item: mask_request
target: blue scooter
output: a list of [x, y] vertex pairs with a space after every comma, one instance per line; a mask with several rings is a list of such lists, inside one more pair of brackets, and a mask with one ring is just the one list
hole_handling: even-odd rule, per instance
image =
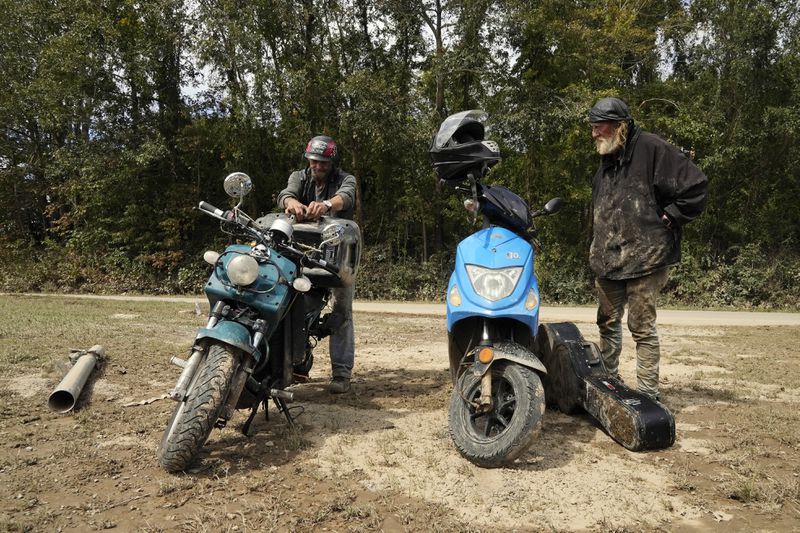
[[535, 249], [532, 245], [536, 233], [533, 218], [558, 212], [564, 203], [558, 198], [551, 199], [541, 210], [530, 212], [526, 203], [506, 187], [484, 185], [480, 180], [501, 157], [496, 143], [484, 140], [483, 112], [475, 110], [455, 114], [445, 119], [433, 141], [430, 152], [439, 177], [456, 190], [467, 195], [464, 206], [475, 215], [483, 215], [484, 227], [461, 241], [457, 248], [455, 267], [448, 285], [446, 301], [450, 371], [454, 386], [449, 407], [450, 434], [456, 447], [465, 458], [482, 467], [501, 467], [519, 457], [531, 444], [540, 430], [545, 407], [544, 391], [540, 377], [547, 373], [545, 367], [535, 354], [534, 339], [538, 326], [539, 290], [534, 268]]

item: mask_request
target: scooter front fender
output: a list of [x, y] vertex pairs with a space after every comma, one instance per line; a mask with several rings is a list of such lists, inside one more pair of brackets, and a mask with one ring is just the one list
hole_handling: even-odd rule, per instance
[[260, 351], [252, 345], [252, 339], [251, 332], [244, 326], [236, 322], [228, 321], [221, 321], [211, 328], [202, 328], [197, 332], [196, 341], [211, 339], [227, 344], [252, 356], [256, 362], [260, 361], [261, 357]]
[[526, 348], [514, 342], [497, 342], [492, 345], [494, 354], [492, 360], [488, 363], [481, 363], [477, 357], [477, 353], [486, 346], [476, 346], [471, 353], [471, 358], [474, 362], [470, 371], [477, 376], [483, 376], [491, 367], [496, 362], [500, 360], [508, 360], [530, 368], [542, 374], [547, 374], [546, 368], [536, 355]]

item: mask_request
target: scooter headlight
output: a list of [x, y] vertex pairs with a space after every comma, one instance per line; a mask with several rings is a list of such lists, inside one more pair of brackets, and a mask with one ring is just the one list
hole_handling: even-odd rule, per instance
[[252, 256], [241, 254], [233, 258], [228, 264], [226, 268], [227, 275], [232, 283], [237, 286], [246, 286], [251, 284], [257, 279], [259, 271], [259, 266], [257, 261]]
[[481, 267], [474, 265], [466, 265], [466, 269], [471, 283], [476, 293], [490, 301], [497, 301], [507, 297], [513, 292], [520, 278], [523, 268], [522, 266], [499, 269], [490, 269]]

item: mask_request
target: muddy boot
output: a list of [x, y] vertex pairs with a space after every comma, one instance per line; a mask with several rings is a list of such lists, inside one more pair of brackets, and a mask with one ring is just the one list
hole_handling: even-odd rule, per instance
[[329, 392], [333, 394], [341, 394], [350, 391], [350, 379], [345, 377], [335, 376], [332, 380], [329, 386]]

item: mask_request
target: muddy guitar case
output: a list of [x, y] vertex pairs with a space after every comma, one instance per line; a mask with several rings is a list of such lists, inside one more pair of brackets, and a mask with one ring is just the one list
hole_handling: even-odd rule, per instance
[[536, 351], [548, 372], [543, 381], [546, 401], [564, 413], [571, 414], [583, 409], [596, 419], [610, 436], [627, 449], [637, 451], [670, 447], [675, 441], [675, 423], [671, 412], [662, 404], [639, 392], [629, 388], [619, 380], [611, 377], [603, 365], [596, 343], [585, 341], [576, 326], [571, 323], [540, 324], [536, 340]]

